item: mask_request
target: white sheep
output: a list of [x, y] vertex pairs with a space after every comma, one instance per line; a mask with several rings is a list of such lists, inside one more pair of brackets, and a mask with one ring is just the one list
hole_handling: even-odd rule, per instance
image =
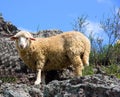
[[[89, 57], [91, 46], [89, 39], [81, 33], [75, 31], [65, 32], [61, 34], [58, 34], [58, 35], [46, 38], [35, 38], [28, 32], [24, 31], [20, 31], [15, 35], [10, 38], [13, 40], [15, 40], [17, 49], [21, 58], [25, 63], [27, 66], [34, 70], [38, 70], [37, 78], [35, 82], [35, 84], [40, 84], [41, 80], [43, 80], [44, 78], [44, 71], [55, 70], [57, 70], [65, 68], [70, 66], [71, 65], [76, 69], [74, 70], [75, 76], [82, 76], [82, 70], [84, 69], [84, 65], [89, 65]], [[42, 79], [41, 78], [42, 76]]]

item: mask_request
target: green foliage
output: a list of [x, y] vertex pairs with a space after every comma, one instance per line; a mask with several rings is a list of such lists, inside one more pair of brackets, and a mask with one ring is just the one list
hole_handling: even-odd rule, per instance
[[111, 59], [112, 63], [119, 65], [120, 65], [120, 43], [119, 45], [118, 43], [113, 46], [113, 51], [111, 56], [113, 57]]
[[16, 78], [15, 77], [11, 77], [5, 76], [7, 77], [0, 77], [0, 80], [3, 82], [16, 82]]
[[[94, 64], [95, 65], [105, 65], [103, 66], [108, 65], [112, 64], [113, 61], [115, 62], [116, 60], [112, 60], [116, 58], [115, 57], [116, 55], [113, 53], [117, 52], [114, 47], [115, 46], [109, 45], [103, 45], [105, 46], [101, 46], [97, 48], [97, 45], [95, 50], [95, 48], [91, 50], [90, 59], [90, 63]], [[112, 55], [114, 54], [115, 56]]]
[[105, 71], [106, 74], [109, 75], [113, 75], [117, 77], [118, 78], [120, 78], [120, 66], [115, 64], [112, 64], [108, 66], [101, 66], [101, 68], [104, 72]]
[[89, 66], [85, 66], [84, 70], [83, 71], [83, 76], [88, 75], [93, 75], [94, 73], [94, 69], [93, 71], [94, 67], [95, 66], [91, 65]]
[[[100, 68], [102, 71], [103, 72], [107, 75], [111, 76], [112, 75], [118, 77], [116, 78], [120, 78], [120, 65], [112, 64], [111, 65], [105, 66], [101, 65], [103, 66], [100, 66]], [[96, 73], [94, 70], [97, 68], [93, 65], [89, 65], [91, 66], [86, 66], [84, 70], [83, 71], [83, 76], [90, 75], [92, 75]]]

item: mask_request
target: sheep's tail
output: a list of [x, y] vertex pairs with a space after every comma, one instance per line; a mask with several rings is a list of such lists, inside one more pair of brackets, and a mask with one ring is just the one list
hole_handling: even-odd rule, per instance
[[89, 59], [91, 47], [89, 43], [87, 46], [87, 47], [84, 52], [82, 60], [84, 65], [89, 66]]

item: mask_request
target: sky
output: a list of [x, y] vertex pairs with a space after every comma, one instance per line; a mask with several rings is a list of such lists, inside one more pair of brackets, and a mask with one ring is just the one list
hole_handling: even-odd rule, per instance
[[68, 31], [73, 30], [73, 25], [72, 25], [77, 18], [78, 17], [82, 15], [86, 15], [88, 16], [87, 20], [90, 24], [87, 28], [88, 31], [92, 30], [96, 30], [94, 32], [98, 33], [101, 29], [98, 26], [99, 22], [103, 17], [104, 14], [109, 14], [114, 7], [117, 11], [117, 9], [120, 8], [120, 1], [118, 0], [0, 0], [0, 14], [1, 12], [3, 16], [5, 20], [5, 21], [9, 21], [20, 29], [22, 30], [26, 30], [34, 32], [36, 32], [39, 30], [58, 29], [64, 31]]

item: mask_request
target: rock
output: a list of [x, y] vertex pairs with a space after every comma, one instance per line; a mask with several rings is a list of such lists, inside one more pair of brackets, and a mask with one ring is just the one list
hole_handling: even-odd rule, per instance
[[56, 97], [54, 96], [59, 97], [120, 97], [120, 80], [116, 78], [113, 78], [109, 76], [106, 76], [98, 74], [97, 75], [81, 77], [80, 78], [76, 78], [63, 81], [53, 81], [51, 82], [46, 86], [45, 87], [44, 93], [45, 97]]
[[3, 36], [9, 34], [15, 34], [18, 30], [16, 26], [15, 26], [10, 22], [4, 21], [4, 19], [1, 15], [0, 17], [0, 36]]
[[46, 85], [36, 85], [38, 86], [23, 84], [17, 84], [11, 83], [13, 84], [7, 83], [5, 83], [1, 85], [0, 90], [0, 95], [4, 95], [0, 97], [120, 97], [120, 80], [112, 76], [107, 76], [100, 74], [96, 74], [96, 75], [81, 77], [76, 77], [74, 78], [61, 81], [55, 80], [51, 82]]
[[5, 97], [43, 97], [43, 95], [40, 89], [39, 88], [39, 87], [32, 86], [28, 86], [25, 84], [4, 84], [0, 87], [3, 88], [2, 95]]
[[58, 30], [45, 30], [41, 31], [37, 32], [39, 33], [33, 34], [35, 38], [36, 37], [47, 37], [54, 36], [58, 34], [63, 33], [62, 31]]
[[0, 80], [0, 86], [2, 84], [2, 80]]

